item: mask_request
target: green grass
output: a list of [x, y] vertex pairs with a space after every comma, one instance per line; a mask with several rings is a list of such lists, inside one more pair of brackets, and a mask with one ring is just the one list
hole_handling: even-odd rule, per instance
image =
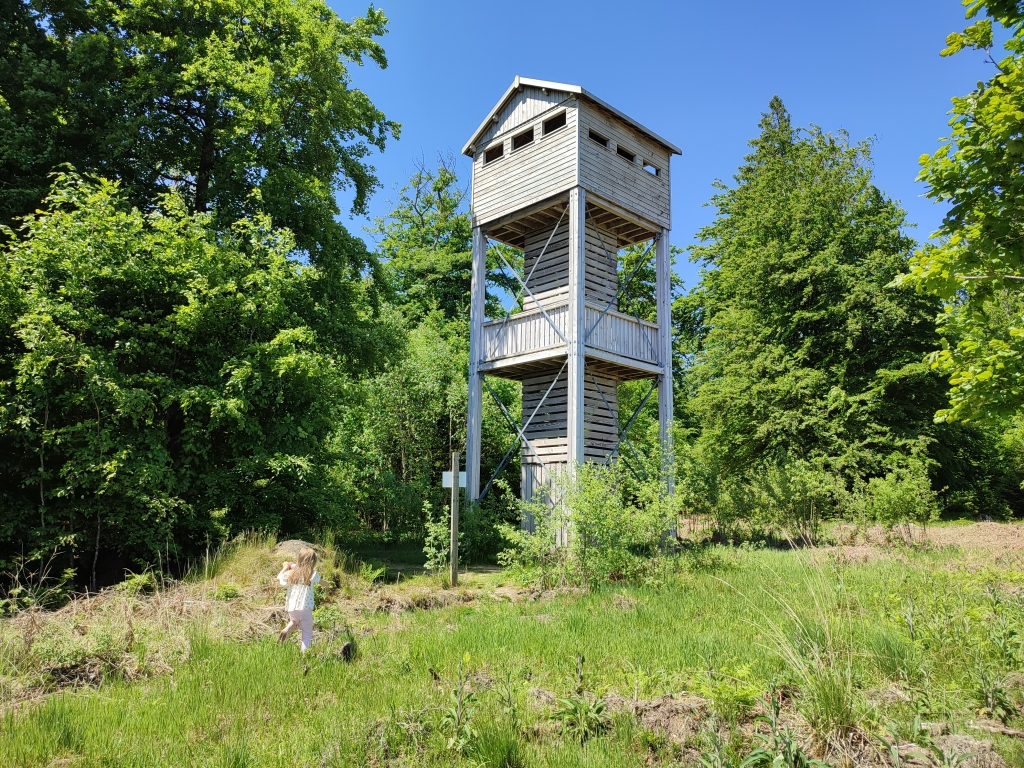
[[[359, 615], [352, 620], [358, 639], [358, 660], [348, 665], [333, 656], [329, 642], [302, 658], [294, 646], [278, 646], [268, 637], [249, 642], [207, 640], [201, 626], [191, 627], [190, 656], [171, 673], [142, 683], [107, 681], [99, 688], [57, 694], [17, 712], [9, 708], [0, 728], [0, 764], [21, 766], [72, 765], [137, 766], [338, 766], [375, 765], [640, 766], [682, 755], [651, 736], [630, 717], [613, 715], [610, 728], [580, 744], [559, 736], [552, 705], [542, 704], [531, 688], [566, 697], [577, 689], [580, 656], [584, 688], [598, 696], [611, 693], [648, 699], [670, 692], [697, 691], [711, 700], [721, 719], [743, 719], [753, 692], [791, 683], [806, 693], [795, 701], [808, 717], [857, 719], [860, 728], [879, 730], [885, 722], [910, 723], [918, 705], [927, 716], [961, 721], [976, 716], [976, 671], [982, 659], [1006, 673], [1020, 668], [1024, 618], [1021, 603], [1005, 589], [1024, 583], [1024, 576], [1006, 565], [968, 572], [955, 567], [955, 553], [915, 553], [865, 564], [810, 563], [808, 553], [724, 549], [717, 570], [684, 571], [659, 589], [621, 587], [514, 604], [486, 599], [429, 611]], [[444, 721], [460, 662], [475, 672], [470, 723], [476, 734], [462, 757], [452, 753]], [[923, 702], [872, 703], [867, 691], [896, 684]], [[807, 664], [814, 678], [801, 678], [800, 664]]]

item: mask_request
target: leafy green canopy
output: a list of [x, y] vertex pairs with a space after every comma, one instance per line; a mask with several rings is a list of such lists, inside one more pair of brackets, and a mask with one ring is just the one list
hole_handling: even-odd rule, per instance
[[[463, 319], [468, 330], [472, 261], [472, 221], [466, 206], [467, 193], [458, 180], [453, 158], [441, 158], [433, 171], [420, 161], [406, 186], [401, 187], [388, 215], [376, 218], [370, 233], [378, 237], [377, 254], [385, 264], [385, 278], [396, 295], [396, 302], [414, 321], [433, 311], [440, 311], [446, 320]], [[503, 315], [500, 292], [515, 295], [519, 285], [514, 275], [502, 272], [498, 248], [514, 268], [521, 268], [521, 254], [502, 245], [490, 247], [487, 257], [487, 278], [488, 288], [485, 312], [491, 317]]]
[[329, 437], [348, 389], [339, 348], [313, 331], [323, 307], [310, 300], [310, 286], [324, 279], [319, 269], [294, 261], [294, 239], [263, 216], [243, 220], [226, 230], [212, 230], [208, 214], [190, 214], [181, 198], [170, 194], [148, 215], [127, 205], [116, 183], [60, 176], [42, 214], [27, 221], [21, 239], [10, 233], [0, 266], [0, 319], [4, 344], [0, 354], [0, 560], [59, 547], [93, 564], [96, 553], [109, 550], [150, 563], [170, 546], [195, 547], [208, 535], [253, 528], [296, 530], [316, 525], [345, 526], [344, 512], [327, 476]]
[[82, 2], [78, 0], [5, 0], [0, 25], [0, 224], [32, 212], [46, 194], [52, 169], [62, 164], [118, 181], [131, 203], [147, 211], [169, 187], [178, 190], [193, 212], [214, 211], [222, 225], [262, 212], [294, 233], [296, 246], [321, 268], [354, 277], [375, 265], [361, 242], [351, 237], [334, 217], [339, 213], [336, 196], [347, 188], [354, 191], [353, 210], [361, 213], [378, 182], [366, 159], [372, 148], [381, 149], [398, 130], [349, 79], [348, 66], [370, 59], [383, 68], [388, 64], [377, 38], [388, 30], [384, 13], [371, 7], [364, 16], [345, 23], [321, 0], [273, 0], [255, 5], [237, 0], [163, 0]]
[[[431, 509], [446, 509], [447, 497], [440, 484], [441, 472], [449, 467], [452, 450], [463, 451], [466, 437], [469, 290], [471, 278], [471, 220], [465, 205], [466, 195], [450, 162], [442, 158], [435, 169], [419, 164], [406, 185], [399, 189], [389, 214], [375, 220], [371, 233], [378, 237], [377, 253], [382, 263], [381, 274], [391, 289], [379, 315], [398, 331], [386, 363], [372, 375], [353, 382], [353, 397], [342, 413], [330, 440], [337, 454], [332, 470], [342, 495], [367, 534], [386, 540], [421, 537]], [[505, 511], [500, 499], [493, 499], [483, 508], [463, 511], [463, 556], [476, 559], [493, 553], [499, 541], [491, 523]], [[512, 438], [496, 406], [487, 399], [483, 438], [483, 471], [495, 468]], [[519, 388], [517, 383], [495, 379], [491, 383], [514, 412], [518, 410]], [[509, 285], [492, 268], [489, 277], [490, 287]], [[490, 311], [497, 311], [498, 301], [493, 290], [489, 295]]]
[[[922, 155], [919, 179], [928, 185], [928, 197], [951, 204], [936, 234], [937, 243], [926, 245], [916, 254], [904, 282], [940, 297], [946, 305], [938, 318], [943, 347], [930, 356], [931, 365], [950, 379], [949, 408], [939, 411], [937, 419], [996, 421], [1024, 406], [1024, 313], [1020, 297], [1024, 284], [1024, 28], [1024, 8], [1020, 2], [968, 0], [968, 19], [983, 10], [990, 18], [977, 21], [961, 33], [950, 34], [942, 56], [954, 55], [966, 48], [986, 51], [995, 72], [968, 95], [953, 99], [951, 134], [933, 155]], [[992, 18], [1011, 30], [1005, 46], [1008, 56], [997, 62], [992, 55]]]
[[691, 259], [703, 263], [702, 283], [676, 303], [675, 314], [684, 338], [685, 361], [683, 384], [689, 408], [702, 431], [699, 445], [721, 476], [736, 476], [763, 464], [802, 460], [849, 478], [878, 470], [890, 452], [916, 444], [940, 402], [939, 383], [920, 361], [933, 340], [935, 300], [885, 287], [905, 268], [914, 241], [903, 233], [905, 212], [872, 184], [868, 143], [851, 145], [845, 136], [795, 128], [779, 97], [775, 97], [732, 187], [720, 183], [711, 203], [719, 212], [714, 222], [698, 232], [702, 244], [691, 249]]

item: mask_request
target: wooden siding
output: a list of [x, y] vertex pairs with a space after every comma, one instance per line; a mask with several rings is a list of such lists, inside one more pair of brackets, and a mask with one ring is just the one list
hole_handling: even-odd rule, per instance
[[489, 321], [482, 326], [482, 361], [493, 361], [565, 345], [555, 328], [557, 327], [563, 337], [567, 337], [567, 324], [568, 306], [564, 303], [559, 306], [544, 308], [552, 322], [550, 323], [540, 308], [515, 314], [509, 317], [507, 321]]
[[[567, 215], [557, 227], [531, 232], [525, 236], [526, 244], [524, 251], [526, 283], [534, 297], [524, 296], [524, 310], [534, 309], [539, 304], [546, 307], [562, 303], [567, 300], [569, 267], [568, 256], [569, 238], [568, 219]], [[588, 224], [586, 232], [586, 274], [585, 289], [587, 301], [605, 305], [611, 302], [613, 309], [617, 309], [616, 295], [618, 290], [617, 255], [614, 236], [607, 232], [599, 232], [597, 228]]]
[[524, 86], [508, 102], [497, 116], [497, 121], [483, 135], [478, 142], [476, 149], [481, 150], [493, 143], [496, 137], [518, 132], [518, 129], [523, 128], [537, 117], [549, 111], [556, 112], [553, 108], [571, 99], [575, 104], [575, 95], [551, 89], [546, 95], [540, 87]]
[[[531, 447], [522, 447], [522, 463], [564, 463], [568, 462], [567, 443], [567, 396], [568, 378], [567, 371], [560, 366], [524, 379], [522, 385], [522, 419], [525, 426], [524, 433]], [[541, 405], [541, 400], [554, 381], [554, 385]], [[536, 414], [530, 417], [539, 406]]]
[[651, 364], [657, 363], [659, 338], [658, 325], [638, 320], [627, 315], [612, 311], [605, 312], [602, 316], [603, 307], [587, 304], [584, 330], [586, 346], [609, 352], [613, 354]]
[[591, 371], [588, 366], [585, 372], [584, 391], [585, 409], [584, 443], [584, 456], [586, 461], [607, 463], [615, 453], [618, 445], [618, 417], [617, 380]]
[[[546, 136], [542, 135], [542, 121], [559, 110], [549, 110], [524, 123], [515, 125], [515, 129], [499, 134], [494, 140], [504, 142], [504, 157], [484, 165], [484, 153], [494, 142], [479, 147], [474, 159], [472, 202], [472, 211], [477, 223], [484, 224], [525, 207], [567, 191], [577, 185], [578, 171], [577, 109], [573, 101], [566, 105], [566, 125]], [[513, 152], [511, 145], [511, 136], [533, 125], [536, 139], [530, 144]]]
[[[585, 189], [630, 211], [659, 227], [670, 227], [669, 155], [666, 150], [627, 125], [589, 104], [585, 104], [578, 110], [580, 183]], [[610, 141], [607, 148], [588, 138], [591, 128]], [[617, 154], [616, 149], [619, 145], [636, 155], [638, 162], [632, 163]], [[640, 161], [649, 161], [661, 171], [657, 178], [643, 169]]]
[[569, 217], [566, 213], [557, 227], [534, 231], [527, 234], [524, 252], [524, 266], [527, 286], [533, 294], [536, 302], [529, 296], [524, 296], [524, 309], [528, 310], [536, 308], [537, 304], [547, 307], [567, 301], [569, 263], [568, 258], [569, 236]]
[[[545, 310], [553, 322], [554, 327], [539, 308], [515, 314], [505, 321], [496, 320], [485, 323], [482, 329], [482, 362], [491, 362], [565, 346], [555, 327], [568, 338], [568, 305], [563, 303], [552, 307], [546, 305]], [[604, 305], [588, 302], [586, 308], [584, 333], [585, 347], [603, 351], [649, 364], [658, 364], [659, 331], [657, 325], [611, 310], [603, 313]]]
[[618, 258], [614, 235], [607, 232], [601, 232], [589, 222], [586, 228], [586, 261], [585, 296], [587, 301], [597, 303], [604, 307], [611, 301], [613, 309], [617, 309], [618, 277], [617, 272]]

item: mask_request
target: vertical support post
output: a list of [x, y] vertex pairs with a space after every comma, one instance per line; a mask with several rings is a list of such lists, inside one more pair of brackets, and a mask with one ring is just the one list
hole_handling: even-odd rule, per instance
[[478, 226], [474, 226], [472, 240], [472, 267], [471, 290], [467, 429], [466, 462], [467, 481], [466, 488], [469, 503], [475, 502], [480, 494], [483, 393], [482, 384], [478, 368], [483, 352], [483, 337], [482, 328], [485, 311], [486, 287], [486, 233]]
[[671, 269], [670, 232], [667, 228], [662, 230], [656, 245], [656, 289], [658, 336], [658, 354], [661, 373], [658, 390], [659, 420], [663, 478], [669, 493], [674, 492], [674, 461], [671, 430], [673, 418], [673, 391], [671, 289]]
[[[581, 187], [574, 187], [569, 194], [569, 263], [568, 286], [569, 311], [567, 341], [567, 437], [568, 471], [571, 477], [575, 472], [575, 468], [584, 461], [585, 429], [585, 373], [584, 369], [585, 351], [584, 345], [586, 333], [585, 327], [586, 223], [586, 191]], [[568, 542], [568, 531], [560, 531], [558, 544], [565, 546]]]
[[450, 565], [450, 579], [452, 588], [458, 585], [458, 542], [459, 524], [460, 468], [460, 455], [457, 451], [452, 453], [451, 460], [452, 483], [451, 496]]

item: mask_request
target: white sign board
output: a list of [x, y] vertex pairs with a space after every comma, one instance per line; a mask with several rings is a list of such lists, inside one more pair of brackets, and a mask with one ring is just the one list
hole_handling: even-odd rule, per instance
[[[442, 487], [447, 488], [452, 488], [452, 471], [444, 471], [442, 478]], [[459, 488], [466, 488], [466, 471], [459, 471]]]

